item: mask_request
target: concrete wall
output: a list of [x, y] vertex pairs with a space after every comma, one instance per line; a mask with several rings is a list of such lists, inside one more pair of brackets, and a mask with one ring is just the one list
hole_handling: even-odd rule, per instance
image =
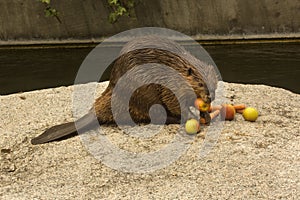
[[46, 18], [43, 13], [44, 5], [36, 0], [2, 0], [0, 3], [0, 39], [2, 43], [6, 41], [17, 41], [44, 40], [85, 39], [90, 40], [94, 38], [99, 38], [109, 36], [122, 31], [137, 27], [150, 26], [167, 27], [193, 36], [198, 35], [209, 35], [209, 39], [219, 35], [235, 35], [243, 37], [250, 35], [271, 34], [287, 35], [293, 33], [300, 34], [300, 0], [187, 0], [135, 0], [138, 2], [133, 12], [133, 18], [123, 17], [115, 24], [110, 24], [107, 18], [110, 11], [106, 0], [52, 0], [53, 7], [60, 11], [61, 24], [54, 17]]

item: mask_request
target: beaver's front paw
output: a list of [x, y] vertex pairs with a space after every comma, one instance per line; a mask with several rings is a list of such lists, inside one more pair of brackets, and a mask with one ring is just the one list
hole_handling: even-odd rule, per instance
[[209, 125], [211, 121], [211, 117], [209, 113], [207, 112], [200, 112], [200, 123], [202, 124]]

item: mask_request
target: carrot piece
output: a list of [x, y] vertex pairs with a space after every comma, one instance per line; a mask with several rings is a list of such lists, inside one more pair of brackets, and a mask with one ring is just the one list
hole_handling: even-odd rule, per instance
[[220, 105], [213, 105], [215, 106], [211, 106], [209, 110], [209, 112], [213, 112], [217, 110], [221, 110], [222, 106]]
[[211, 120], [212, 120], [217, 117], [220, 113], [220, 110], [216, 110], [210, 113]]
[[201, 116], [200, 120], [200, 124], [206, 124], [206, 122], [205, 118], [202, 118]]
[[232, 106], [236, 109], [234, 110], [242, 110], [246, 108], [245, 104], [237, 104], [235, 105]]
[[238, 109], [240, 110], [236, 110], [236, 112], [242, 114], [245, 109]]

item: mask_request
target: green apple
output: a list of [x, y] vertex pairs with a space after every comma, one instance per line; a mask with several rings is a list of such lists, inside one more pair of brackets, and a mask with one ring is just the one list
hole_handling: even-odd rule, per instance
[[188, 134], [195, 134], [200, 130], [200, 126], [199, 122], [195, 119], [191, 119], [187, 120], [187, 121], [185, 125], [185, 129]]

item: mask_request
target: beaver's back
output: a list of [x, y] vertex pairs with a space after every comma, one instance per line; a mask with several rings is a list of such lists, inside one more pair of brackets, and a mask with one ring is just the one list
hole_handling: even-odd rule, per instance
[[127, 43], [122, 49], [119, 57], [116, 61], [112, 70], [110, 81], [112, 83], [116, 83], [119, 78], [125, 73], [134, 67], [140, 65], [147, 63], [157, 63], [172, 67], [171, 65], [175, 66], [177, 65], [183, 68], [182, 69], [176, 68], [178, 70], [186, 72], [189, 66], [193, 66], [194, 70], [200, 74], [198, 75], [195, 72], [194, 76], [196, 76], [195, 81], [201, 82], [206, 86], [213, 101], [215, 93], [217, 86], [219, 75], [215, 70], [214, 66], [208, 64], [196, 58], [183, 48], [182, 46], [175, 42], [166, 38], [162, 38], [157, 36], [145, 36], [143, 37], [135, 38]]
[[[109, 101], [105, 109], [111, 109], [110, 104], [111, 99], [107, 97], [114, 97], [115, 101], [113, 103], [118, 116], [126, 121], [127, 117], [125, 113], [129, 111], [133, 120], [137, 122], [149, 122], [149, 110], [153, 104], [159, 104], [165, 107], [167, 114], [177, 119], [181, 117], [183, 110], [187, 110], [187, 106], [193, 105], [194, 98], [200, 97], [207, 102], [210, 103], [213, 97], [216, 86], [216, 82], [217, 78], [214, 72], [213, 67], [204, 63], [193, 56], [178, 44], [170, 40], [153, 36], [148, 36], [135, 39], [127, 43], [121, 51], [119, 57], [114, 61], [108, 88], [105, 93], [107, 93], [106, 98], [101, 97], [95, 101], [97, 116], [101, 118], [103, 109], [99, 105], [105, 101]], [[176, 75], [180, 75], [187, 84], [183, 84]], [[185, 108], [180, 108], [180, 102], [185, 101]], [[160, 82], [171, 83], [166, 86], [159, 84]], [[129, 109], [126, 99], [130, 95]], [[135, 91], [131, 94], [128, 94], [128, 91]], [[118, 90], [114, 93], [116, 86], [117, 85]], [[172, 69], [176, 73], [172, 75]], [[168, 67], [171, 71], [167, 72]], [[209, 78], [214, 75], [213, 79]]]

